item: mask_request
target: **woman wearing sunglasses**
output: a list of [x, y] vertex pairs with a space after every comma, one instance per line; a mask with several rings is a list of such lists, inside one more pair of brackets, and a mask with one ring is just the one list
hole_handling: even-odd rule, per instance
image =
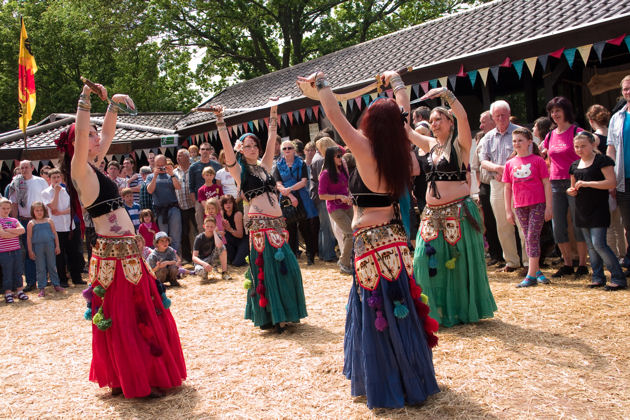
[[277, 127], [277, 106], [271, 106], [269, 122], [268, 138], [262, 159], [259, 159], [261, 150], [261, 141], [254, 133], [243, 134], [237, 143], [241, 148], [236, 154], [231, 143], [223, 117], [223, 106], [215, 106], [213, 110], [216, 116], [217, 128], [225, 153], [225, 165], [249, 204], [247, 225], [250, 241], [249, 270], [246, 276], [245, 286], [248, 291], [245, 313], [245, 318], [253, 321], [254, 325], [263, 329], [275, 328], [280, 334], [285, 329], [287, 323], [297, 323], [307, 315], [300, 268], [296, 258], [288, 243], [289, 237], [278, 198], [276, 184], [270, 174], [275, 150]]
[[273, 175], [278, 190], [281, 194], [281, 200], [286, 197], [290, 199], [291, 205], [301, 210], [306, 216], [287, 224], [291, 249], [297, 256], [298, 250], [298, 240], [297, 235], [298, 227], [306, 244], [307, 264], [311, 266], [314, 262], [314, 256], [317, 251], [318, 243], [319, 221], [316, 207], [310, 197], [307, 187], [308, 182], [307, 165], [296, 153], [294, 142], [287, 140], [282, 143], [281, 148], [282, 155], [276, 162], [276, 166]]
[[[356, 159], [356, 169], [349, 175], [349, 188], [354, 204], [352, 227], [354, 231], [354, 276], [347, 307], [344, 347], [344, 373], [351, 382], [352, 396], [366, 395], [368, 408], [381, 407], [398, 408], [408, 404], [421, 404], [428, 396], [439, 392], [433, 366], [431, 346], [438, 342], [434, 335], [438, 323], [428, 317], [429, 307], [422, 301], [421, 290], [413, 279], [412, 259], [396, 201], [411, 181], [411, 155], [406, 129], [410, 129], [406, 116], [409, 110], [409, 99], [400, 75], [390, 71], [383, 74], [385, 84], [390, 84], [397, 100], [377, 98], [365, 112], [358, 131], [350, 124], [341, 110], [324, 74], [319, 72], [307, 78], [299, 77], [297, 83], [303, 92], [318, 96], [328, 118]], [[406, 113], [401, 114], [401, 106]]]

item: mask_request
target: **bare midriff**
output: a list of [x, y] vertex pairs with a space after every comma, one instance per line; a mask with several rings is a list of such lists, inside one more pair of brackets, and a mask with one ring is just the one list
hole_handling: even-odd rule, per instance
[[102, 236], [127, 236], [135, 234], [134, 226], [125, 208], [122, 207], [104, 215], [94, 218], [93, 221], [96, 233]]
[[278, 197], [274, 194], [268, 193], [264, 193], [253, 198], [249, 203], [248, 216], [251, 217], [260, 217], [261, 214], [272, 217], [282, 217], [282, 211], [278, 202]]
[[360, 207], [356, 206], [353, 206], [354, 214], [352, 225], [352, 229], [355, 230], [367, 227], [380, 225], [388, 223], [394, 218], [394, 213], [393, 206], [381, 207]]
[[469, 184], [465, 181], [436, 181], [436, 188], [440, 195], [439, 199], [433, 196], [431, 188], [427, 188], [426, 197], [426, 203], [429, 205], [441, 205], [449, 203], [463, 197], [470, 195], [470, 191]]

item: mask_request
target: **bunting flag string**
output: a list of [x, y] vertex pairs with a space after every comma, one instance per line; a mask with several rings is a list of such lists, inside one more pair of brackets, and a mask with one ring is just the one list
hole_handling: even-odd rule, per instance
[[[420, 85], [425, 93], [427, 93], [429, 90], [429, 83], [431, 82], [426, 81], [425, 82], [421, 82]], [[421, 94], [420, 96], [422, 96]]]
[[445, 76], [438, 79], [442, 87], [448, 88], [447, 84], [447, 80], [448, 80], [447, 76]]
[[449, 77], [448, 75], [448, 80], [451, 85], [452, 90], [454, 91], [456, 88], [456, 83], [457, 75], [450, 75]]
[[492, 66], [490, 69], [491, 72], [496, 82], [498, 82], [499, 70], [499, 66]]
[[598, 57], [599, 62], [601, 63], [602, 59], [602, 55], [604, 47], [605, 47], [606, 41], [602, 41], [593, 44], [593, 48], [595, 51]]
[[362, 97], [359, 97], [355, 98], [355, 103], [359, 110], [361, 110], [362, 109], [363, 101]]
[[413, 84], [412, 89], [418, 99], [420, 96], [419, 91], [420, 85], [414, 85]]
[[306, 113], [306, 109], [303, 108], [299, 110], [299, 115], [300, 115], [303, 122], [306, 123], [305, 115]]
[[558, 59], [562, 56], [564, 49], [565, 48], [561, 48], [551, 53], [549, 53], [549, 56], [553, 57], [557, 59]]
[[607, 40], [607, 43], [617, 46], [620, 46], [621, 44], [624, 40], [626, 36], [625, 32], [623, 35], [621, 35], [618, 37]]
[[630, 35], [629, 35], [625, 37], [625, 43], [630, 53]]
[[545, 54], [538, 57], [538, 58], [542, 68], [543, 72], [545, 71], [548, 60], [549, 54]]
[[319, 105], [317, 105], [313, 107], [313, 110], [316, 120], [320, 119], [319, 118]]
[[479, 72], [477, 70], [473, 70], [467, 73], [470, 80], [472, 86], [474, 87], [477, 77], [477, 76]]
[[565, 49], [563, 53], [568, 63], [570, 68], [572, 69], [574, 62], [576, 54], [577, 49], [575, 48], [567, 48], [569, 49]]
[[487, 83], [487, 80], [489, 68], [487, 67], [481, 69], [479, 69], [478, 72], [484, 85]]
[[513, 62], [512, 63], [518, 75], [519, 79], [520, 80], [522, 76], [524, 61], [522, 58], [521, 60], [517, 60]]

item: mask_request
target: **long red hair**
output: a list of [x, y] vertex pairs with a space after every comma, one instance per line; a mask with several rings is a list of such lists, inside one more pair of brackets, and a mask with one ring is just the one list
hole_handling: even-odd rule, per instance
[[367, 110], [360, 124], [360, 128], [364, 135], [369, 139], [376, 162], [376, 170], [381, 180], [386, 183], [388, 192], [394, 199], [398, 199], [408, 188], [411, 180], [411, 162], [409, 141], [405, 129], [401, 109], [393, 99], [388, 98], [375, 101]]

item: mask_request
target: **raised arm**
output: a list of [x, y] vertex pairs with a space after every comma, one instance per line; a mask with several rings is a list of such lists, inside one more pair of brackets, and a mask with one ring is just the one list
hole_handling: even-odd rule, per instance
[[241, 169], [236, 160], [236, 156], [228, 134], [228, 130], [224, 121], [223, 110], [223, 106], [213, 106], [213, 111], [215, 115], [218, 133], [224, 150], [226, 166], [228, 170], [234, 179], [236, 184], [240, 186], [241, 178]]
[[448, 102], [452, 112], [457, 121], [458, 141], [464, 153], [467, 157], [472, 144], [472, 136], [466, 111], [461, 103], [451, 91], [444, 87], [432, 89], [423, 96], [420, 100], [431, 99], [440, 97]]
[[[270, 171], [273, 165], [273, 160], [275, 152], [275, 146], [277, 139], [277, 105], [271, 106], [269, 120], [268, 138], [266, 146], [265, 151], [262, 158], [262, 166], [268, 171]], [[272, 98], [272, 100], [277, 100], [277, 98]]]

